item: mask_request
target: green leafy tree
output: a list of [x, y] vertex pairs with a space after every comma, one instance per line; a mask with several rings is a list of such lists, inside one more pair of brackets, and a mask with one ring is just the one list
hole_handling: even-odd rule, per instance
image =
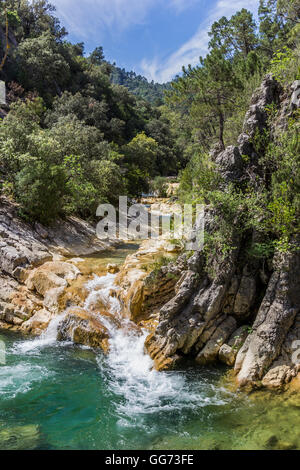
[[103, 47], [99, 46], [93, 51], [89, 57], [89, 59], [93, 65], [101, 65], [103, 62], [105, 58], [104, 54]]
[[25, 216], [31, 220], [38, 220], [46, 224], [50, 223], [62, 213], [63, 198], [66, 191], [66, 175], [63, 168], [59, 165], [54, 165], [46, 161], [36, 159], [28, 157], [27, 161], [23, 160], [24, 166], [20, 172], [16, 175], [16, 199], [23, 207], [22, 211]]
[[60, 47], [49, 33], [44, 33], [36, 38], [26, 39], [20, 44], [17, 50], [17, 61], [19, 68], [18, 81], [24, 85], [27, 89], [36, 90], [49, 101], [51, 101], [51, 95], [60, 94], [63, 89], [67, 84], [70, 78], [70, 69], [69, 65], [60, 51]]
[[220, 49], [227, 56], [231, 57], [235, 54], [240, 53], [245, 57], [256, 48], [258, 41], [256, 31], [257, 27], [253, 17], [253, 14], [245, 9], [242, 10], [233, 15], [229, 21], [226, 17], [223, 17], [218, 21], [213, 24], [209, 35], [211, 38], [209, 45], [211, 49]]
[[286, 45], [288, 32], [289, 29], [284, 20], [283, 16], [279, 14], [277, 0], [260, 0], [259, 9], [258, 11], [260, 23], [260, 47], [263, 52], [267, 55], [267, 57], [271, 58], [274, 52], [283, 46]]
[[226, 59], [220, 49], [214, 49], [207, 55], [205, 59], [200, 58], [200, 66], [193, 68], [184, 69], [184, 75], [172, 84], [174, 91], [171, 95], [171, 100], [190, 107], [190, 114], [194, 121], [197, 121], [200, 128], [205, 129], [204, 135], [199, 137], [203, 146], [207, 148], [211, 142], [211, 137], [217, 134], [219, 143], [221, 149], [225, 149], [224, 138], [224, 133], [227, 116], [235, 108], [235, 101], [234, 96], [237, 90], [241, 89], [241, 84], [235, 73], [235, 70], [231, 61]]
[[150, 176], [154, 174], [155, 170], [155, 163], [159, 146], [157, 142], [153, 138], [149, 137], [148, 138], [144, 131], [132, 139], [130, 143], [124, 148], [124, 152], [127, 164], [136, 166], [142, 170], [146, 174]]

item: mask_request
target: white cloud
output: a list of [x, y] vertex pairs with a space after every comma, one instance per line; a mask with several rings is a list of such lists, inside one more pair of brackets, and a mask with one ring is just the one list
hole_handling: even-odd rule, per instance
[[101, 39], [101, 29], [107, 28], [111, 31], [116, 33], [138, 24], [143, 24], [146, 20], [147, 16], [153, 7], [164, 8], [170, 8], [178, 14], [189, 8], [194, 4], [202, 0], [50, 0], [56, 6], [57, 12], [62, 19], [64, 24], [70, 32], [77, 34], [84, 38], [91, 36]]
[[140, 65], [143, 73], [148, 79], [160, 82], [168, 81], [181, 71], [183, 65], [195, 65], [198, 61], [200, 55], [205, 55], [207, 51], [208, 40], [208, 32], [213, 22], [224, 16], [230, 16], [240, 9], [245, 8], [256, 11], [260, 0], [135, 0], [51, 0], [68, 31], [82, 38], [83, 41], [96, 41], [99, 45], [108, 30], [113, 34], [120, 33], [133, 26], [146, 23], [149, 18], [152, 8], [169, 8], [178, 15], [195, 4], [201, 2], [203, 6], [210, 5], [205, 12], [206, 19], [200, 24], [196, 33], [176, 51], [167, 57], [158, 56], [151, 59], [144, 58]]
[[193, 5], [200, 2], [198, 1], [200, 0], [169, 0], [170, 4], [169, 6], [172, 8], [173, 8], [179, 13], [189, 8]]
[[149, 10], [160, 0], [67, 0], [53, 0], [50, 2], [56, 6], [57, 12], [62, 19], [64, 24], [70, 32], [77, 34], [84, 38], [93, 37], [101, 38], [101, 29], [108, 28], [112, 31], [121, 31], [133, 25], [143, 23]]
[[143, 73], [148, 79], [163, 83], [170, 80], [181, 71], [183, 65], [187, 66], [189, 64], [193, 65], [197, 64], [201, 55], [203, 56], [207, 53], [209, 40], [208, 33], [213, 22], [219, 19], [223, 16], [229, 17], [239, 10], [243, 8], [256, 12], [259, 4], [259, 0], [218, 0], [215, 6], [208, 14], [208, 18], [200, 24], [198, 29], [194, 36], [168, 57], [164, 59], [156, 57], [151, 60], [143, 59], [141, 66]]

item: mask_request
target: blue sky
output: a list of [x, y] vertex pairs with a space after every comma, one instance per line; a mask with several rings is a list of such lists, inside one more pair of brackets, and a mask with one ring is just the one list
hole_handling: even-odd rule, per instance
[[182, 66], [190, 64], [195, 65], [198, 61], [200, 55], [205, 55], [207, 51], [208, 37], [207, 32], [214, 21], [224, 16], [229, 17], [242, 8], [246, 8], [256, 14], [258, 7], [259, 0], [51, 0], [52, 4], [56, 6], [58, 16], [69, 33], [69, 39], [73, 42], [84, 42], [87, 54], [99, 45], [103, 46], [106, 58], [110, 61], [115, 61], [117, 65], [144, 75], [149, 79], [162, 83], [168, 81], [181, 71]]

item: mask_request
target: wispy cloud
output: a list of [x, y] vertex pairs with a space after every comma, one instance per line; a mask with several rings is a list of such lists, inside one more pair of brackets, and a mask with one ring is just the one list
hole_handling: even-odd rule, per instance
[[116, 35], [124, 32], [134, 26], [151, 22], [151, 11], [155, 8], [166, 8], [177, 15], [197, 4], [209, 5], [206, 10], [206, 19], [200, 23], [198, 29], [194, 35], [177, 50], [166, 57], [159, 55], [151, 58], [145, 57], [136, 69], [140, 69], [147, 78], [162, 83], [168, 81], [181, 71], [183, 65], [195, 65], [198, 61], [200, 55], [206, 55], [208, 43], [208, 32], [213, 22], [224, 16], [230, 16], [243, 7], [257, 12], [259, 0], [50, 0], [56, 6], [58, 14], [69, 32], [86, 42], [90, 41], [100, 44], [107, 32]]
[[169, 8], [177, 13], [181, 13], [196, 3], [204, 0], [51, 0], [51, 3], [55, 5], [58, 13], [69, 31], [84, 38], [97, 34], [97, 39], [101, 38], [101, 28], [107, 28], [114, 33], [123, 31], [134, 25], [143, 24], [146, 20], [152, 8], [156, 7], [161, 8]]
[[[170, 80], [181, 71], [183, 65], [187, 66], [189, 64], [194, 65], [199, 62], [199, 57], [205, 55], [208, 50], [208, 44], [209, 40], [208, 33], [213, 22], [219, 19], [223, 16], [230, 16], [242, 8], [246, 8], [254, 12], [257, 11], [259, 0], [230, 0], [218, 0], [215, 5], [208, 14], [206, 20], [200, 24], [196, 33], [176, 51], [166, 58], [158, 57], [154, 57], [151, 61], [145, 58], [141, 63], [141, 67], [144, 74], [148, 79], [163, 83]], [[178, 4], [181, 2], [178, 0]]]
[[55, 5], [58, 13], [69, 31], [84, 38], [97, 35], [101, 40], [101, 33], [103, 29], [108, 28], [112, 31], [121, 31], [133, 25], [143, 23], [149, 11], [159, 0], [67, 0], [52, 0], [51, 3]]
[[175, 9], [178, 13], [180, 13], [185, 10], [189, 8], [195, 4], [200, 2], [198, 1], [200, 0], [169, 0], [169, 5], [170, 7]]

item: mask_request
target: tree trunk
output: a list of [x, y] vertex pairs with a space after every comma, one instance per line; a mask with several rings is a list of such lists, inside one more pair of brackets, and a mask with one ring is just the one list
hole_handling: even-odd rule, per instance
[[225, 150], [224, 137], [224, 129], [225, 121], [224, 116], [222, 112], [220, 112], [219, 117], [219, 137], [220, 149], [221, 147], [224, 151]]

